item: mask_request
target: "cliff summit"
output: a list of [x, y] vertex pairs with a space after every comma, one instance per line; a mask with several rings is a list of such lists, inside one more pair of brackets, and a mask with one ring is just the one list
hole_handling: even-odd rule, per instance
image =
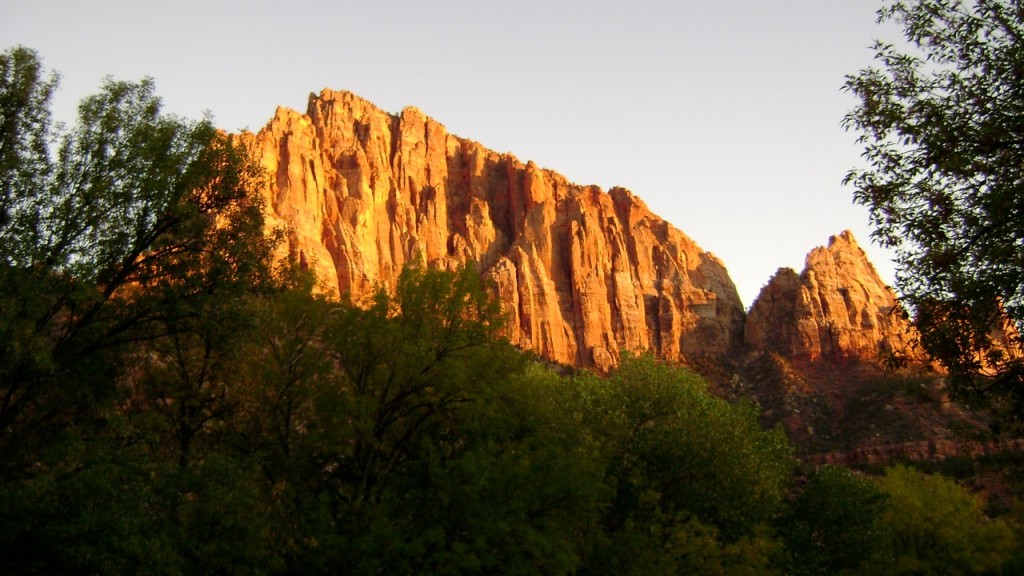
[[830, 238], [828, 246], [815, 248], [807, 256], [804, 269], [800, 274], [789, 268], [781, 268], [761, 291], [747, 315], [744, 334], [746, 344], [755, 351], [771, 351], [786, 357], [813, 361], [824, 358], [855, 359], [869, 363], [877, 363], [882, 355], [894, 352], [906, 353], [914, 348], [915, 334], [893, 292], [881, 279], [849, 230]]
[[444, 126], [412, 107], [391, 115], [349, 92], [324, 91], [310, 96], [305, 114], [282, 107], [259, 133], [243, 135], [272, 177], [266, 192], [272, 225], [286, 226], [290, 252], [342, 295], [357, 299], [379, 285], [392, 285], [403, 267], [410, 264], [447, 268], [473, 261], [483, 276], [491, 280], [509, 320], [508, 337], [514, 343], [559, 363], [609, 369], [623, 351], [649, 351], [671, 360], [726, 352], [742, 342], [744, 311], [734, 285], [722, 263], [680, 231], [651, 212], [641, 200], [625, 189], [603, 190], [571, 183], [559, 174], [448, 133]]

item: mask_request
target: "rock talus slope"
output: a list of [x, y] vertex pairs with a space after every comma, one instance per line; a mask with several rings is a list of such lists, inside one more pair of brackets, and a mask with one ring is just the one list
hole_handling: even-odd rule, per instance
[[746, 318], [745, 341], [752, 350], [768, 350], [793, 359], [817, 360], [822, 358], [855, 359], [869, 363], [878, 363], [883, 354], [898, 352], [906, 355], [911, 359], [920, 359], [921, 355], [914, 349], [915, 333], [890, 288], [883, 282], [850, 232], [846, 231], [830, 238], [828, 246], [815, 248], [807, 256], [804, 271], [798, 275], [793, 269], [781, 268], [761, 291]]
[[356, 299], [379, 285], [392, 285], [404, 265], [412, 264], [449, 268], [471, 260], [491, 282], [509, 319], [509, 340], [556, 362], [607, 369], [615, 364], [621, 351], [647, 350], [671, 359], [726, 352], [742, 341], [744, 310], [723, 263], [656, 215], [628, 190], [575, 185], [556, 173], [489, 150], [472, 141], [449, 134], [443, 126], [411, 106], [395, 116], [350, 93], [325, 90], [318, 95], [311, 93], [306, 114], [281, 107], [260, 133], [242, 135], [272, 177], [266, 192], [272, 225], [287, 226], [290, 251], [340, 293]]

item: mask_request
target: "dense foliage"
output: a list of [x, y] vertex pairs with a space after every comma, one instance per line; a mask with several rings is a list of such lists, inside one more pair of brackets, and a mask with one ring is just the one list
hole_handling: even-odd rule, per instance
[[927, 476], [906, 467], [898, 466], [888, 470], [878, 485], [890, 501], [879, 520], [887, 531], [892, 561], [886, 567], [889, 574], [978, 574], [995, 573], [1012, 560], [1012, 555], [1021, 551], [1013, 548], [1011, 527], [1001, 519], [991, 520], [984, 515], [982, 500], [964, 490], [953, 481], [940, 476]]
[[953, 390], [961, 399], [988, 402], [995, 413], [1012, 421], [1024, 422], [1024, 361], [1019, 353], [1024, 322], [1024, 114], [1024, 10], [1019, 3], [1002, 0], [887, 0], [879, 13], [880, 22], [898, 25], [906, 41], [901, 44], [875, 43], [875, 57], [879, 65], [847, 78], [846, 89], [861, 101], [844, 119], [845, 128], [859, 132], [868, 168], [851, 172], [846, 179], [855, 186], [855, 201], [869, 207], [877, 241], [897, 251], [897, 286], [914, 314], [923, 347], [949, 369]]
[[779, 525], [793, 559], [793, 572], [797, 574], [839, 574], [845, 571], [854, 571], [864, 563], [877, 560], [885, 554], [888, 543], [878, 518], [886, 506], [885, 496], [870, 480], [857, 476], [845, 468], [827, 465], [817, 470], [808, 480], [802, 491], [795, 496], [787, 513], [780, 518]]
[[246, 153], [209, 125], [162, 115], [151, 83], [109, 83], [82, 104], [80, 123], [67, 134], [48, 127], [48, 100], [53, 89], [32, 52], [19, 47], [3, 54], [4, 206], [0, 309], [0, 572], [23, 574], [665, 574], [879, 574], [925, 566], [1012, 573], [1021, 530], [1010, 520], [988, 521], [974, 497], [950, 481], [895, 471], [879, 483], [839, 468], [824, 468], [801, 485], [783, 433], [759, 427], [756, 406], [714, 398], [697, 374], [647, 357], [625, 357], [612, 375], [560, 374], [502, 340], [499, 310], [471, 266], [453, 271], [407, 269], [394, 286], [353, 304], [326, 299], [313, 290], [314, 279], [273, 261], [275, 236], [264, 235], [258, 175]]

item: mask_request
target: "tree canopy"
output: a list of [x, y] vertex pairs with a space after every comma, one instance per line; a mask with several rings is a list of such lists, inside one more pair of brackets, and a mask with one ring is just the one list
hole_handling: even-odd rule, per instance
[[897, 24], [905, 39], [898, 43], [875, 42], [876, 65], [848, 77], [844, 88], [860, 100], [844, 119], [845, 128], [858, 132], [868, 167], [851, 171], [845, 180], [854, 186], [855, 201], [869, 208], [876, 240], [897, 252], [897, 287], [914, 316], [923, 347], [949, 370], [954, 392], [964, 399], [988, 401], [996, 413], [1017, 420], [1024, 418], [1024, 372], [1020, 352], [1024, 315], [1024, 140], [1024, 10], [1019, 3], [1002, 0], [888, 0], [879, 12], [879, 22]]
[[997, 573], [1020, 549], [1014, 549], [1012, 529], [1001, 519], [991, 519], [984, 516], [982, 500], [950, 479], [937, 475], [929, 476], [902, 466], [886, 469], [885, 475], [878, 483], [880, 490], [886, 494], [888, 502], [878, 521], [889, 540], [889, 547], [882, 562], [886, 574], [978, 574]]

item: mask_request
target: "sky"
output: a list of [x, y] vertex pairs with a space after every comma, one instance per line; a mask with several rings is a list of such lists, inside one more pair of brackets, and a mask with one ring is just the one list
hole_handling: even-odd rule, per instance
[[309, 94], [327, 88], [352, 91], [391, 113], [413, 104], [444, 125], [449, 132], [560, 173], [577, 184], [629, 188], [655, 212], [724, 262], [747, 307], [779, 267], [803, 268], [806, 253], [845, 229], [851, 229], [886, 282], [893, 282], [891, 255], [871, 243], [867, 209], [852, 203], [853, 189], [841, 183], [849, 169], [863, 165], [855, 134], [844, 131], [839, 122], [857, 101], [841, 90], [845, 76], [872, 64], [873, 39], [898, 40], [874, 21], [881, 0], [576, 0], [459, 1], [341, 0], [200, 0], [0, 0], [0, 50], [20, 44], [37, 50], [48, 69], [59, 71], [62, 85], [54, 101], [54, 118], [72, 123], [78, 100], [97, 91], [104, 76], [126, 81], [152, 77], [167, 111], [192, 118], [210, 112], [219, 128], [260, 130], [280, 105], [304, 111]]

